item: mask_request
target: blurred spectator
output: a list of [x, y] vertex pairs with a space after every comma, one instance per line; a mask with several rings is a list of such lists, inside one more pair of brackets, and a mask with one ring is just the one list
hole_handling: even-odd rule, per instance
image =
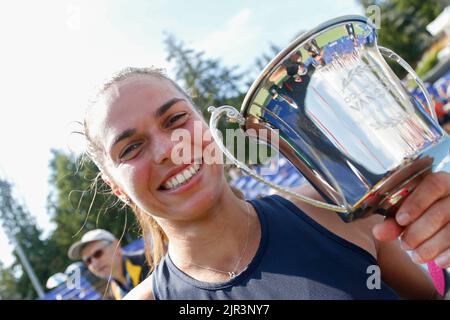
[[112, 233], [102, 229], [96, 229], [90, 231], [83, 235], [82, 239], [71, 246], [68, 252], [69, 258], [73, 260], [82, 260], [90, 271], [99, 278], [105, 279], [110, 281], [111, 296], [118, 300], [145, 279], [149, 274], [149, 267], [145, 257], [144, 250], [140, 251], [128, 253], [122, 251], [118, 241]]

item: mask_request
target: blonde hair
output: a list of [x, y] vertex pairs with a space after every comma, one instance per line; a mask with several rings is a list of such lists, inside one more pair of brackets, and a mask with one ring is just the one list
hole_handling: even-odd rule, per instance
[[167, 249], [168, 238], [167, 237], [163, 230], [153, 217], [147, 213], [143, 211], [135, 205], [131, 205], [134, 213], [139, 223], [143, 237], [145, 246], [145, 253], [150, 270], [153, 271], [165, 254]]

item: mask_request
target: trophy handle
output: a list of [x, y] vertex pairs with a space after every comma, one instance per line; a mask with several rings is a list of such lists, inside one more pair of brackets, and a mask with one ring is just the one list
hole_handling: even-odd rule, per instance
[[420, 89], [424, 95], [426, 102], [426, 107], [433, 118], [437, 123], [438, 121], [437, 116], [435, 111], [435, 107], [434, 103], [427, 90], [423, 82], [416, 73], [410, 65], [402, 58], [392, 50], [382, 46], [378, 46], [380, 53], [385, 57], [393, 60], [401, 66], [409, 73]]
[[237, 123], [242, 127], [245, 123], [245, 119], [234, 107], [225, 105], [217, 108], [212, 106], [208, 107], [208, 111], [212, 113], [209, 124], [212, 136], [220, 149], [233, 164], [258, 181], [268, 185], [272, 188], [280, 192], [291, 196], [305, 203], [321, 208], [340, 213], [347, 213], [350, 211], [343, 206], [338, 206], [313, 199], [299, 194], [291, 190], [268, 181], [248, 167], [248, 166], [236, 159], [232, 153], [225, 147], [221, 138], [218, 133], [217, 127], [220, 119], [224, 114], [226, 116], [228, 121], [232, 123]]

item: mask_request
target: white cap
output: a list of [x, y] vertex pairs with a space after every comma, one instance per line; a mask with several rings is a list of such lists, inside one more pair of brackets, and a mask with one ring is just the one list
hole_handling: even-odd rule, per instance
[[84, 246], [92, 242], [99, 241], [111, 241], [111, 242], [116, 240], [116, 238], [113, 234], [106, 230], [102, 229], [94, 229], [84, 234], [80, 241], [75, 243], [69, 248], [68, 255], [70, 259], [75, 260], [81, 260], [81, 251]]

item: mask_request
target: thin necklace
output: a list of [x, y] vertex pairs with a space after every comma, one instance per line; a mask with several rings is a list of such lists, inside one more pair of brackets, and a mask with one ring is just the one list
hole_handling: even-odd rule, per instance
[[204, 266], [191, 262], [190, 263], [191, 265], [204, 269], [228, 275], [230, 279], [235, 277], [237, 274], [237, 269], [246, 251], [248, 245], [250, 234], [250, 205], [247, 201], [246, 203], [247, 211], [247, 232], [246, 241], [242, 251], [232, 271], [226, 271], [213, 268]]

